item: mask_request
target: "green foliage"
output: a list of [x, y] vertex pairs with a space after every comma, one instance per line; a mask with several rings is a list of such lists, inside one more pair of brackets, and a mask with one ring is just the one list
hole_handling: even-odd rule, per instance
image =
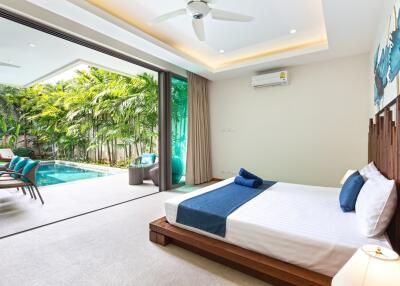
[[[145, 152], [153, 153], [157, 146], [158, 102], [158, 84], [153, 75], [145, 73], [140, 75], [131, 77], [118, 74], [97, 68], [92, 67], [87, 71], [79, 71], [73, 79], [55, 84], [37, 84], [27, 88], [14, 88], [4, 85], [0, 85], [0, 137], [3, 143], [14, 148], [20, 135], [31, 135], [35, 148], [54, 158], [75, 160], [80, 159], [88, 161], [90, 153], [96, 162], [101, 162], [108, 156], [110, 165], [117, 165], [117, 150], [124, 150], [125, 158], [121, 160], [128, 160]], [[24, 146], [27, 146], [28, 136], [24, 136]]]
[[20, 147], [13, 150], [14, 154], [21, 157], [27, 157], [32, 158], [34, 154], [34, 150], [32, 148], [24, 147]]

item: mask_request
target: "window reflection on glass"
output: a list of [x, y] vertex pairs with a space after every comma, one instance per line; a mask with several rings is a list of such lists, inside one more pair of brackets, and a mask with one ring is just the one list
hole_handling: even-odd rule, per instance
[[172, 166], [172, 183], [173, 185], [185, 183], [186, 161], [188, 129], [187, 131], [188, 123], [188, 87], [187, 80], [180, 78], [172, 77], [171, 105], [172, 129], [171, 139], [172, 141], [172, 156], [171, 160]]

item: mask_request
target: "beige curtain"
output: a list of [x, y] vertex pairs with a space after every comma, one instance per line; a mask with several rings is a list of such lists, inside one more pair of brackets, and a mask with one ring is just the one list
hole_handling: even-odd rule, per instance
[[186, 178], [186, 184], [199, 184], [207, 182], [212, 179], [211, 162], [210, 131], [208, 96], [208, 80], [192, 73], [188, 73], [188, 148], [187, 155]]

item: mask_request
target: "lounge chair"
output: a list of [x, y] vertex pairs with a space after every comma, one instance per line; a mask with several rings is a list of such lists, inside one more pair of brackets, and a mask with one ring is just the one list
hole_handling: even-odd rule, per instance
[[36, 184], [36, 174], [39, 167], [39, 163], [32, 160], [29, 161], [25, 168], [21, 172], [9, 171], [3, 174], [3, 176], [8, 175], [16, 175], [16, 179], [11, 177], [7, 180], [0, 180], [0, 189], [4, 189], [17, 188], [19, 191], [20, 187], [25, 195], [26, 193], [26, 189], [29, 191], [31, 198], [37, 199], [36, 193], [37, 194], [43, 205], [44, 203], [43, 199]]
[[10, 170], [9, 167], [9, 163], [6, 164], [1, 166], [0, 167], [0, 172], [3, 171], [9, 171]]
[[10, 148], [2, 148], [4, 149], [0, 149], [0, 161], [11, 161], [14, 156], [15, 156], [13, 152]]
[[9, 172], [13, 172], [14, 171], [18, 172], [22, 172], [23, 166], [24, 168], [25, 164], [22, 165], [17, 168], [16, 168], [18, 163], [23, 159], [26, 161], [28, 161], [25, 159], [18, 156], [14, 156], [11, 160], [11, 161], [2, 166], [0, 166], [0, 176], [4, 175], [10, 176]]

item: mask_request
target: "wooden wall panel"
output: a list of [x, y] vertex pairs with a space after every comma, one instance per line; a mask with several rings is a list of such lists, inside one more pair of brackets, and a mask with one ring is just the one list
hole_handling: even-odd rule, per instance
[[[387, 178], [395, 180], [398, 192], [400, 191], [400, 132], [397, 132], [400, 125], [400, 99], [397, 99], [394, 103], [395, 120], [393, 120], [393, 112], [389, 109], [394, 105], [385, 107], [384, 111], [375, 116], [375, 120], [371, 119], [369, 123], [368, 146], [368, 158], [369, 162], [374, 162], [376, 166]], [[397, 209], [388, 229], [388, 233], [393, 247], [397, 252], [400, 252], [400, 195], [399, 193]]]

